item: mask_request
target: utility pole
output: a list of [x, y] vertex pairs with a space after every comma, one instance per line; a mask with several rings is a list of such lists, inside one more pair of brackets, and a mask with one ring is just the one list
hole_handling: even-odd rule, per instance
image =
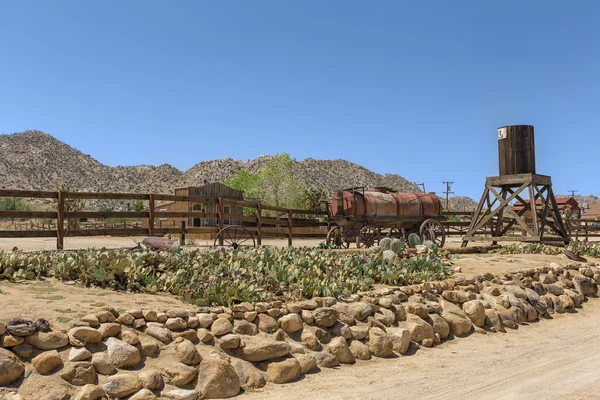
[[424, 193], [426, 193], [425, 187], [424, 183], [418, 183], [414, 182], [415, 185], [417, 186], [421, 186]]
[[450, 191], [451, 185], [455, 182], [443, 182], [446, 186], [446, 191], [444, 192], [442, 192], [446, 194], [446, 205], [445, 210], [448, 211], [449, 211], [449, 194], [453, 194], [455, 193]]
[[571, 197], [574, 198], [576, 192], [578, 192], [578, 190], [568, 190], [566, 191], [571, 192]]

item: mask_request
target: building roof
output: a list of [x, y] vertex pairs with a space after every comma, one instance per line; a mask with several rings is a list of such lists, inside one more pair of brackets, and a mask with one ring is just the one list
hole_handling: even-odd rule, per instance
[[589, 204], [589, 208], [586, 210], [581, 219], [586, 220], [600, 220], [600, 204]]
[[[570, 205], [572, 209], [579, 209], [579, 204], [574, 198], [570, 197], [555, 197], [556, 202], [559, 210], [564, 209], [566, 205]], [[525, 204], [529, 204], [531, 200], [525, 200], [525, 203], [518, 202], [514, 204], [513, 208], [516, 212], [522, 210]], [[536, 205], [542, 205], [541, 199], [536, 199]]]

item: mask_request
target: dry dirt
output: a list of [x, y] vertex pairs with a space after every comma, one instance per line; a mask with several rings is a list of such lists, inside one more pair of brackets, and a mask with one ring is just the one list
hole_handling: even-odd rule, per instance
[[600, 376], [597, 371], [600, 364], [600, 332], [597, 327], [600, 320], [600, 299], [590, 299], [577, 313], [560, 315], [553, 319], [532, 324], [504, 334], [473, 334], [469, 337], [452, 340], [432, 349], [423, 348], [413, 354], [393, 359], [382, 359], [361, 362], [354, 366], [343, 366], [342, 371], [326, 369], [317, 374], [308, 375], [302, 380], [285, 385], [269, 384], [258, 393], [250, 393], [247, 398], [256, 400], [273, 399], [299, 400], [312, 399], [542, 399], [600, 399]]
[[[473, 334], [469, 337], [449, 341], [433, 349], [423, 349], [394, 359], [378, 359], [342, 367], [343, 371], [326, 369], [317, 374], [311, 374], [296, 382], [284, 385], [269, 385], [257, 392], [246, 392], [243, 398], [256, 399], [421, 399], [484, 398], [488, 399], [587, 398], [600, 398], [600, 376], [596, 372], [600, 364], [600, 331], [596, 328], [600, 322], [600, 299], [591, 299], [575, 313], [562, 315], [501, 334]], [[136, 307], [147, 309], [180, 307], [182, 303], [177, 297], [165, 294], [154, 295], [117, 292], [111, 290], [71, 285], [52, 279], [37, 282], [15, 283], [0, 281], [0, 322], [18, 317], [31, 319], [48, 318], [56, 328], [64, 327], [69, 320], [97, 311], [106, 305], [122, 310]], [[487, 271], [500, 273], [557, 262], [563, 264], [569, 261], [563, 256], [477, 254], [453, 255], [454, 266], [461, 266], [463, 275], [481, 274]], [[54, 382], [43, 383], [52, 386]]]

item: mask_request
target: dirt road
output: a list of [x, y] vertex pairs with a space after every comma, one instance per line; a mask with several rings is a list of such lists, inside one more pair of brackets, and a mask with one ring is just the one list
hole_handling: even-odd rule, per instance
[[473, 334], [467, 338], [455, 339], [433, 349], [421, 349], [414, 354], [393, 359], [365, 361], [353, 366], [343, 366], [341, 370], [324, 369], [321, 373], [308, 375], [303, 380], [285, 385], [268, 385], [259, 393], [247, 393], [250, 399], [380, 399], [600, 399], [600, 327], [600, 299], [592, 299], [574, 314], [559, 315], [552, 320], [546, 320], [512, 330], [505, 334]]

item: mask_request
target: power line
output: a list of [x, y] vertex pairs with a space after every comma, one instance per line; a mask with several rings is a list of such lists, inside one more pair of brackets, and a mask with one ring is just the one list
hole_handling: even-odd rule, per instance
[[418, 183], [414, 182], [415, 185], [417, 186], [421, 186], [424, 193], [426, 193], [425, 186], [425, 184], [423, 183]]
[[451, 185], [455, 182], [443, 182], [446, 186], [446, 191], [444, 192], [442, 192], [446, 194], [446, 208], [445, 206], [446, 211], [449, 211], [449, 194], [453, 194], [455, 193], [450, 191], [451, 187]]
[[571, 192], [571, 197], [573, 198], [575, 197], [575, 193], [579, 191], [577, 190], [567, 190], [567, 192]]

